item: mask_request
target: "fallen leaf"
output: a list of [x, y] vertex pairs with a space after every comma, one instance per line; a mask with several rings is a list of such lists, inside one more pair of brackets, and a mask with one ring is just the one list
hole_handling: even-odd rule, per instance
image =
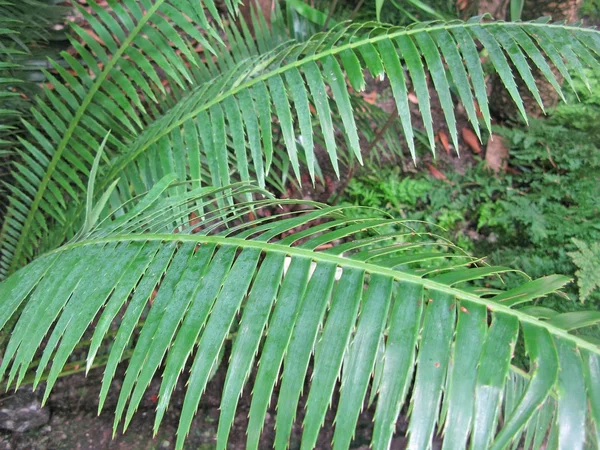
[[427, 163], [427, 166], [430, 173], [434, 178], [438, 180], [447, 181], [447, 178], [444, 173], [443, 173], [432, 165], [433, 164]]
[[373, 105], [376, 103], [377, 95], [377, 91], [375, 90], [371, 91], [373, 92], [368, 93], [364, 92], [361, 94], [364, 100], [368, 103]]
[[481, 147], [478, 139], [474, 132], [468, 128], [464, 127], [461, 132], [462, 137], [464, 141], [467, 145], [473, 152], [477, 154], [481, 153]]
[[448, 137], [444, 131], [438, 131], [437, 136], [439, 141], [448, 155], [452, 154], [451, 153]]
[[505, 172], [508, 164], [509, 150], [506, 140], [501, 136], [495, 134], [491, 134], [487, 142], [485, 158], [486, 166], [495, 173]]

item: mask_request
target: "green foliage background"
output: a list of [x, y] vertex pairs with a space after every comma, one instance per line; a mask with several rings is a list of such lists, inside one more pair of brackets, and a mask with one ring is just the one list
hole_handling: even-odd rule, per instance
[[[487, 262], [516, 267], [535, 277], [556, 273], [575, 275], [579, 282], [590, 286], [595, 275], [590, 269], [579, 269], [573, 258], [578, 248], [573, 239], [578, 239], [587, 247], [600, 240], [600, 144], [598, 137], [600, 118], [600, 79], [589, 73], [592, 87], [590, 93], [581, 80], [577, 80], [579, 103], [573, 94], [569, 104], [561, 104], [545, 119], [533, 120], [529, 127], [497, 128], [497, 132], [509, 140], [511, 172], [495, 177], [486, 169], [484, 160], [477, 162], [462, 175], [441, 163], [437, 164], [447, 176], [448, 181], [436, 180], [420, 171], [412, 175], [405, 174], [397, 167], [374, 171], [370, 167], [350, 182], [343, 203], [356, 205], [360, 204], [392, 211], [396, 217], [409, 217], [434, 222], [447, 229], [455, 242], [479, 256], [488, 255]], [[574, 301], [591, 301], [596, 309], [600, 306], [600, 291], [587, 289], [582, 296], [575, 282], [566, 288], [571, 304], [556, 296], [542, 301], [562, 310], [575, 308]], [[510, 286], [512, 277], [508, 276], [504, 279]]]

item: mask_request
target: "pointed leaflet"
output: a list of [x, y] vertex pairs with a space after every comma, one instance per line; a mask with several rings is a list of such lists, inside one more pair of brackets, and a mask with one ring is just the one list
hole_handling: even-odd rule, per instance
[[298, 400], [302, 390], [310, 358], [314, 347], [318, 329], [330, 297], [335, 277], [336, 266], [329, 263], [320, 263], [313, 272], [296, 320], [292, 336], [284, 362], [284, 367], [277, 405], [276, 431], [274, 448], [278, 450], [284, 450], [287, 446], [298, 404]]
[[543, 103], [533, 75], [526, 59], [520, 48], [507, 32], [507, 31], [501, 28], [494, 29], [494, 35], [509, 57], [516, 68], [520, 76], [538, 104], [543, 112], [545, 112]]
[[314, 180], [314, 171], [315, 159], [313, 139], [313, 133], [309, 106], [306, 87], [300, 73], [296, 70], [291, 70], [286, 72], [286, 78], [288, 89], [293, 100], [296, 112], [296, 116], [300, 127], [300, 134], [299, 139], [301, 144], [305, 151], [306, 161], [311, 179]]
[[248, 182], [250, 182], [248, 162], [243, 124], [242, 123], [242, 116], [240, 112], [240, 108], [234, 96], [231, 96], [224, 100], [224, 110], [228, 123], [228, 128], [227, 133], [231, 135], [232, 142], [236, 158], [236, 167], [239, 172], [241, 180]]
[[187, 434], [190, 428], [192, 419], [197, 409], [200, 398], [206, 387], [207, 382], [216, 362], [221, 348], [238, 311], [242, 300], [251, 281], [258, 262], [260, 251], [253, 249], [246, 249], [241, 252], [228, 275], [219, 296], [216, 301], [205, 329], [200, 339], [197, 354], [191, 369], [188, 388], [184, 401], [177, 433], [176, 449], [181, 449]]
[[515, 26], [507, 27], [505, 31], [511, 36], [515, 43], [519, 45], [544, 76], [550, 83], [559, 95], [563, 101], [566, 101], [562, 91], [562, 89], [546, 60], [531, 38], [521, 27]]
[[104, 309], [95, 327], [87, 357], [86, 372], [92, 367], [96, 354], [100, 347], [107, 331], [118, 312], [136, 285], [157, 252], [159, 243], [147, 243], [131, 262], [123, 274], [109, 300], [104, 307]]
[[280, 76], [277, 75], [269, 79], [269, 88], [276, 113], [280, 123], [281, 131], [283, 135], [285, 143], [291, 162], [294, 173], [297, 179], [300, 179], [300, 173], [297, 150], [290, 104], [286, 92], [284, 84]]
[[188, 310], [175, 339], [169, 351], [162, 376], [162, 381], [158, 397], [157, 410], [154, 426], [154, 433], [156, 433], [167, 407], [178, 378], [184, 368], [185, 364], [195, 345], [228, 271], [230, 270], [237, 248], [230, 246], [222, 246], [216, 253], [203, 273], [198, 275], [199, 280]]
[[484, 46], [488, 53], [491, 63], [501, 79], [505, 88], [506, 88], [526, 123], [528, 122], [527, 116], [522, 99], [512, 73], [505, 56], [493, 33], [478, 25], [469, 28]]
[[[378, 78], [383, 79], [385, 72], [379, 55], [373, 44], [369, 43], [364, 44], [359, 46], [358, 49], [368, 68], [373, 78]], [[380, 41], [381, 43], [386, 41]], [[384, 54], [382, 52], [382, 57]], [[355, 41], [356, 39], [352, 39]]]
[[[114, 252], [110, 252], [110, 245], [104, 248], [106, 258], [104, 268], [102, 263], [96, 265], [96, 270], [88, 271], [87, 276], [82, 278], [78, 287], [73, 293], [69, 301], [63, 310], [60, 318], [54, 328], [36, 372], [35, 388], [41, 376], [56, 342], [53, 340], [63, 335], [53, 358], [53, 363], [47, 381], [44, 398], [47, 398], [55, 382], [75, 347], [114, 288], [114, 281], [118, 282], [124, 271], [140, 250], [141, 246], [136, 243], [131, 245], [117, 246]], [[96, 279], [111, 280], [101, 286], [95, 286]]]
[[518, 322], [516, 318], [503, 313], [495, 313], [481, 355], [475, 391], [475, 404], [470, 449], [475, 450], [488, 447], [496, 431], [497, 421], [505, 383], [518, 333]]
[[491, 133], [491, 118], [486, 87], [485, 79], [479, 54], [474, 41], [468, 32], [463, 28], [457, 27], [452, 29], [452, 33], [456, 39], [459, 48], [461, 52], [470, 77], [477, 102], [485, 122], [487, 128]]
[[357, 130], [345, 81], [345, 78], [337, 61], [334, 56], [326, 56], [323, 62], [324, 77], [329, 85], [333, 94], [333, 98], [337, 105], [345, 130], [349, 143], [350, 148], [353, 152], [361, 165], [362, 163], [362, 158]]
[[256, 276], [253, 287], [246, 302], [237, 335], [234, 342], [229, 363], [221, 400], [221, 410], [217, 434], [217, 449], [225, 449], [227, 445], [227, 440], [235, 415], [236, 407], [244, 385], [250, 373], [252, 366], [269, 314], [280, 284], [285, 255], [276, 253], [269, 253], [265, 258]]
[[335, 431], [333, 439], [334, 449], [340, 449], [349, 448], [363, 404], [373, 369], [380, 339], [383, 333], [389, 309], [393, 279], [375, 274], [370, 277], [368, 290], [365, 294], [357, 329], [345, 360], [340, 391], [340, 399], [335, 420]]
[[389, 321], [389, 328], [388, 337], [385, 348], [382, 380], [380, 385], [377, 406], [374, 419], [374, 430], [371, 446], [376, 449], [388, 449], [395, 429], [396, 421], [411, 382], [418, 334], [420, 327], [423, 304], [423, 285], [401, 282], [398, 286], [397, 292]]
[[494, 297], [494, 301], [510, 307], [535, 299], [553, 292], [559, 289], [571, 280], [567, 277], [559, 275], [550, 275], [526, 283], [522, 285], [500, 294]]
[[571, 343], [556, 337], [555, 341], [560, 363], [560, 370], [558, 374], [558, 413], [556, 419], [558, 430], [558, 449], [580, 450], [584, 448], [586, 438], [585, 434], [587, 403], [583, 365], [579, 350]]
[[265, 185], [263, 157], [262, 154], [260, 140], [260, 134], [258, 121], [254, 103], [248, 90], [242, 90], [238, 97], [241, 110], [244, 121], [247, 136], [253, 163], [253, 167], [256, 174], [258, 186], [263, 188]]
[[458, 150], [458, 142], [456, 125], [456, 121], [454, 113], [454, 107], [446, 74], [446, 70], [443, 64], [438, 50], [434, 42], [429, 33], [425, 32], [414, 33], [415, 38], [425, 59], [427, 66], [432, 78], [436, 92], [443, 110], [444, 114], [454, 147]]
[[[166, 272], [154, 299], [136, 343], [120, 393], [116, 409], [114, 423], [115, 429], [119, 422], [129, 397], [137, 382], [139, 375], [145, 367], [154, 336], [157, 330], [166, 308], [172, 298], [178, 282], [192, 254], [194, 248], [193, 244], [188, 244], [176, 252]], [[136, 404], [130, 405], [128, 416], [130, 417], [129, 411], [133, 412], [137, 406]], [[125, 429], [129, 422], [127, 416], [125, 423]]]
[[597, 71], [600, 65], [589, 53], [585, 47], [581, 45], [577, 39], [574, 39], [568, 31], [564, 32], [560, 27], [544, 27], [539, 30], [540, 34], [545, 35], [550, 42], [557, 47], [569, 67], [576, 72], [590, 90], [591, 87], [582, 61], [591, 66], [593, 70]]
[[523, 429], [534, 413], [545, 401], [556, 383], [558, 372], [558, 356], [549, 332], [529, 323], [522, 324], [524, 334], [525, 348], [531, 362], [531, 378], [523, 396], [510, 416], [505, 418], [502, 429], [493, 441], [491, 449], [497, 450], [505, 448], [515, 436]]
[[[196, 252], [194, 244], [185, 244], [178, 252], [185, 251], [187, 246], [192, 253], [181, 273], [179, 279], [173, 289], [171, 297], [165, 308], [161, 318], [157, 322], [157, 326], [148, 349], [146, 358], [136, 383], [129, 405], [125, 422], [126, 425], [132, 417], [141, 399], [163, 359], [173, 340], [178, 326], [185, 316], [194, 294], [199, 287], [198, 278], [206, 269], [214, 252], [214, 245], [202, 245]], [[160, 301], [159, 297], [162, 293], [163, 287], [169, 281], [166, 276], [154, 301], [155, 305]], [[149, 314], [137, 344], [142, 340], [144, 328], [151, 323], [152, 318]]]
[[[126, 347], [140, 318], [143, 309], [167, 267], [175, 250], [175, 245], [167, 245], [162, 247], [158, 253], [154, 257], [139, 285], [137, 286], [134, 294], [123, 317], [122, 321], [112, 346], [103, 376], [98, 411], [101, 411], [106, 398], [119, 362]], [[116, 422], [113, 427], [113, 434], [116, 433]]]
[[294, 323], [299, 311], [299, 306], [307, 286], [311, 261], [305, 258], [293, 257], [284, 279], [269, 326], [265, 343], [261, 355], [257, 374], [252, 393], [252, 401], [249, 414], [247, 449], [257, 449], [260, 435], [271, 396], [286, 350], [290, 342]]
[[384, 64], [389, 77], [398, 112], [404, 132], [406, 141], [414, 161], [416, 159], [414, 137], [410, 115], [407, 90], [402, 67], [398, 58], [396, 49], [389, 40], [383, 40], [378, 43], [378, 47]]
[[314, 62], [310, 61], [304, 67], [304, 72], [308, 86], [311, 92], [322, 132], [325, 140], [325, 146], [334, 169], [335, 173], [339, 178], [339, 168], [333, 124], [331, 118], [331, 113], [329, 101], [319, 68]]
[[435, 153], [435, 142], [433, 132], [433, 121], [431, 113], [430, 96], [423, 64], [421, 60], [421, 56], [416, 47], [411, 37], [406, 35], [396, 37], [397, 44], [410, 74], [418, 101], [420, 111], [428, 137], [430, 147]]
[[259, 113], [259, 118], [263, 151], [265, 155], [265, 172], [268, 173], [272, 162], [273, 152], [272, 122], [271, 111], [271, 104], [268, 90], [263, 82], [259, 82], [253, 87], [252, 92], [256, 107], [256, 109]]
[[474, 101], [469, 81], [462, 58], [458, 50], [456, 43], [447, 30], [441, 29], [430, 33], [439, 47], [453, 79], [455, 87], [467, 113], [467, 116], [477, 136], [481, 140], [481, 133], [474, 105]]
[[412, 407], [411, 417], [408, 430], [408, 449], [421, 449], [428, 448], [433, 437], [443, 387], [446, 374], [455, 322], [455, 300], [453, 296], [435, 291], [428, 291], [430, 298], [426, 308], [421, 339], [417, 359], [417, 368], [413, 393], [411, 401]]
[[63, 269], [67, 275], [59, 286], [49, 278], [44, 278], [32, 294], [26, 306], [21, 314], [13, 331], [11, 339], [4, 353], [2, 364], [0, 368], [0, 380], [15, 351], [15, 357], [9, 375], [8, 384], [10, 385], [21, 365], [19, 378], [22, 380], [38, 346], [74, 290], [77, 286], [85, 271], [83, 261], [94, 261], [98, 255], [94, 251], [87, 253], [81, 249], [62, 256], [52, 265], [57, 270]]
[[306, 405], [306, 413], [303, 424], [302, 449], [312, 449], [316, 444], [319, 431], [324, 421], [326, 413], [331, 401], [336, 381], [339, 376], [343, 357], [346, 351], [351, 331], [355, 322], [362, 294], [364, 274], [363, 270], [345, 269], [342, 276], [337, 285], [323, 330], [321, 338], [316, 350], [312, 381]]
[[350, 83], [352, 87], [355, 91], [360, 92], [365, 89], [365, 82], [360, 63], [356, 55], [353, 50], [348, 49], [341, 52], [340, 57], [341, 59]]
[[446, 422], [444, 428], [443, 450], [457, 449], [465, 449], [472, 421], [474, 402], [473, 395], [477, 374], [477, 368], [481, 349], [485, 340], [487, 329], [487, 312], [484, 306], [461, 300], [458, 310], [458, 321], [451, 365], [449, 372], [448, 388], [444, 400], [444, 408], [446, 412]]

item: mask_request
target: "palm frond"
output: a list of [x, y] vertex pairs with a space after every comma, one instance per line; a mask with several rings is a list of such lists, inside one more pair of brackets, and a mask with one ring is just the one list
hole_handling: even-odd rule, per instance
[[[50, 27], [62, 22], [62, 17], [67, 9], [46, 2], [33, 0], [25, 0], [17, 2], [4, 1], [0, 5], [0, 100], [2, 104], [0, 108], [0, 160], [0, 178], [5, 181], [9, 178], [6, 157], [13, 156], [12, 150], [18, 142], [18, 136], [22, 134], [21, 118], [28, 117], [27, 111], [31, 105], [32, 98], [41, 91], [37, 84], [44, 79], [41, 73], [47, 52], [53, 52], [49, 47], [49, 40], [59, 40]], [[4, 209], [4, 188], [2, 188], [1, 202]]]
[[[197, 58], [189, 42], [184, 41], [179, 34], [179, 29], [209, 50], [213, 49], [198, 26], [218, 40], [218, 33], [205, 14], [203, 6], [207, 7], [213, 19], [220, 24], [220, 17], [213, 0], [206, 0], [202, 2], [161, 0], [110, 2], [111, 13], [104, 11], [92, 0], [88, 4], [98, 15], [98, 19], [79, 6], [80, 12], [91, 25], [95, 34], [102, 39], [104, 46], [99, 44], [91, 34], [73, 23], [73, 31], [82, 44], [75, 38], [71, 42], [81, 60], [77, 59], [65, 52], [60, 53], [67, 63], [67, 68], [51, 60], [53, 68], [60, 76], [60, 81], [51, 73], [46, 74], [55, 89], [45, 91], [48, 102], [38, 100], [39, 106], [34, 110], [35, 124], [25, 123], [32, 138], [23, 142], [19, 155], [23, 162], [15, 171], [16, 186], [12, 186], [9, 209], [1, 236], [3, 244], [0, 270], [4, 274], [13, 270], [33, 253], [35, 246], [27, 237], [47, 230], [46, 220], [65, 222], [61, 212], [70, 199], [77, 199], [87, 177], [93, 160], [93, 154], [108, 131], [112, 129], [111, 147], [117, 147], [147, 125], [148, 113], [142, 102], [142, 95], [155, 102], [167, 92], [156, 70], [164, 71], [167, 80], [183, 88], [188, 87], [193, 80], [187, 65], [197, 64]], [[233, 13], [235, 5], [231, 0], [226, 3]]]
[[[569, 82], [571, 71], [583, 75], [583, 66], [599, 67], [600, 40], [597, 30], [543, 22], [516, 23], [439, 22], [404, 29], [377, 24], [341, 25], [304, 43], [283, 44], [279, 49], [263, 55], [266, 40], [239, 38], [248, 31], [233, 31], [231, 53], [215, 61], [202, 62], [189, 43], [178, 35], [178, 28], [207, 48], [219, 46], [219, 37], [196, 2], [157, 0], [139, 5], [135, 1], [111, 4], [115, 16], [105, 14], [89, 18], [96, 34], [102, 37], [105, 48], [78, 27], [73, 28], [85, 46], [72, 42], [83, 61], [64, 55], [71, 68], [67, 70], [54, 63], [61, 80], [50, 75], [55, 90], [47, 92], [49, 104], [41, 103], [34, 111], [36, 124], [26, 124], [32, 136], [19, 150], [23, 163], [16, 167], [8, 214], [1, 234], [0, 273], [9, 275], [35, 255], [52, 222], [69, 231], [81, 216], [85, 187], [95, 150], [109, 130], [113, 130], [105, 151], [110, 162], [100, 166], [101, 187], [105, 189], [117, 178], [122, 179], [111, 202], [114, 206], [148, 189], [165, 174], [175, 171], [181, 179], [197, 180], [196, 185], [228, 185], [235, 171], [244, 182], [254, 177], [262, 187], [273, 159], [272, 130], [274, 123], [283, 136], [293, 174], [299, 176], [298, 138], [302, 144], [309, 173], [315, 174], [314, 127], [320, 127], [332, 165], [338, 171], [338, 152], [331, 115], [332, 108], [338, 111], [348, 146], [358, 161], [362, 160], [357, 129], [344, 72], [355, 91], [364, 88], [363, 70], [390, 78], [406, 141], [414, 155], [414, 131], [407, 100], [409, 79], [415, 89], [431, 148], [435, 148], [427, 79], [431, 78], [443, 109], [453, 143], [457, 141], [453, 99], [449, 86], [453, 82], [475, 131], [480, 134], [475, 100], [489, 129], [490, 123], [483, 68], [475, 42], [480, 42], [521, 112], [525, 111], [508, 63], [512, 62], [538, 101], [537, 89], [528, 62], [532, 62], [557, 89], [561, 89], [550, 67], [553, 63]], [[216, 21], [220, 20], [210, 0], [205, 3]], [[208, 31], [209, 37], [196, 28], [196, 22]], [[158, 69], [166, 76], [167, 86], [162, 84]], [[256, 57], [240, 62], [245, 53]], [[233, 156], [223, 149], [229, 143]], [[211, 175], [203, 178], [202, 170]]]
[[[35, 260], [0, 284], [0, 330], [15, 313], [18, 317], [0, 367], [0, 376], [8, 375], [8, 385], [20, 385], [46, 335], [46, 344], [36, 367], [34, 386], [47, 377], [45, 400], [74, 348], [86, 332], [92, 334], [87, 364], [91, 367], [105, 335], [121, 309], [125, 308], [107, 359], [100, 400], [101, 409], [126, 346], [133, 346], [116, 408], [115, 429], [122, 420], [126, 429], [153, 376], [164, 366], [155, 422], [158, 428], [180, 375], [189, 369], [176, 446], [182, 448], [192, 420], [226, 340], [233, 341], [220, 407], [217, 448], [225, 449], [240, 395], [251, 373], [256, 370], [249, 419], [247, 448], [257, 448], [266, 413], [278, 381], [275, 448], [286, 449], [312, 355], [314, 362], [303, 422], [302, 448], [313, 448], [340, 379], [333, 448], [348, 448], [369, 388], [377, 392], [372, 447], [388, 448], [402, 405], [410, 406], [408, 448], [429, 449], [437, 425], [444, 430], [444, 448], [464, 448], [470, 438], [473, 448], [504, 448], [523, 435], [528, 442], [556, 439], [561, 447], [584, 448], [587, 421], [599, 425], [600, 347], [572, 331], [600, 321], [598, 313], [539, 314], [539, 308], [524, 305], [563, 286], [569, 279], [557, 275], [527, 282], [507, 292], [488, 289], [480, 280], [508, 271], [503, 267], [483, 266], [419, 223], [384, 219], [347, 217], [344, 208], [267, 199], [231, 204], [217, 199], [222, 195], [244, 196], [250, 191], [246, 185], [197, 188], [181, 196], [172, 176], [161, 180], [148, 194], [135, 201], [126, 215], [105, 219], [88, 234]], [[511, 366], [512, 353], [521, 331], [530, 360], [528, 374]], [[132, 342], [132, 332], [143, 319], [138, 337]]]

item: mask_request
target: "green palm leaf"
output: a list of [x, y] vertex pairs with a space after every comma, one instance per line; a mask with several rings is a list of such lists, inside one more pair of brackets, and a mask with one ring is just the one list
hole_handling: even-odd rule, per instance
[[[560, 446], [584, 448], [587, 420], [598, 426], [598, 374], [600, 347], [571, 331], [599, 321], [593, 313], [563, 319], [559, 313], [547, 320], [528, 314], [522, 305], [562, 287], [569, 279], [557, 275], [527, 282], [507, 292], [489, 292], [478, 281], [505, 272], [507, 268], [482, 266], [421, 224], [377, 218], [350, 218], [343, 208], [271, 199], [240, 203], [218, 199], [224, 195], [245, 198], [253, 191], [244, 185], [195, 188], [183, 195], [171, 176], [160, 181], [148, 194], [135, 201], [126, 215], [105, 219], [89, 233], [35, 260], [0, 284], [0, 329], [14, 316], [18, 317], [0, 367], [0, 376], [8, 376], [8, 385], [21, 383], [46, 336], [47, 341], [37, 365], [34, 385], [47, 378], [46, 399], [70, 354], [86, 333], [92, 334], [87, 364], [91, 368], [105, 334], [123, 306], [125, 310], [107, 358], [100, 402], [101, 408], [127, 344], [133, 348], [121, 389], [115, 417], [115, 429], [123, 419], [126, 428], [154, 374], [164, 365], [155, 426], [159, 426], [179, 376], [190, 370], [179, 426], [177, 448], [182, 448], [196, 410], [228, 338], [233, 344], [222, 396], [217, 448], [225, 448], [241, 391], [255, 369], [247, 448], [256, 448], [271, 397], [277, 398], [276, 448], [286, 448], [312, 355], [314, 360], [303, 425], [302, 448], [313, 448], [340, 379], [333, 447], [348, 448], [374, 372], [382, 371], [376, 389], [373, 448], [388, 448], [402, 405], [410, 405], [409, 448], [429, 449], [437, 425], [445, 431], [444, 448], [464, 448], [469, 437], [474, 448], [502, 448], [516, 444], [523, 434], [530, 443], [555, 438]], [[528, 374], [510, 365], [512, 353], [521, 329], [530, 363]], [[201, 224], [189, 220], [195, 213], [201, 217]], [[131, 335], [142, 319], [136, 340]], [[281, 383], [276, 396], [273, 388], [281, 376]]]
[[[298, 177], [302, 160], [311, 175], [316, 173], [314, 146], [316, 131], [321, 135], [333, 167], [338, 170], [339, 151], [329, 113], [336, 110], [349, 151], [362, 161], [356, 122], [344, 73], [355, 90], [364, 87], [363, 70], [390, 78], [405, 138], [414, 157], [415, 148], [413, 122], [407, 100], [409, 81], [416, 91], [431, 147], [435, 145], [426, 83], [429, 75], [438, 94], [452, 139], [456, 142], [456, 129], [450, 85], [457, 85], [457, 99], [461, 101], [476, 132], [480, 132], [474, 104], [476, 100], [488, 130], [490, 122], [483, 68], [475, 43], [480, 42], [517, 105], [522, 104], [508, 63], [512, 63], [535, 96], [537, 88], [527, 61], [531, 61], [557, 89], [559, 85], [549, 67], [555, 64], [565, 77], [572, 71], [582, 74], [585, 66], [599, 68], [600, 40], [597, 30], [544, 22], [510, 23], [475, 21], [425, 24], [408, 28], [397, 28], [376, 24], [340, 25], [303, 43], [285, 43], [269, 53], [269, 37], [276, 36], [275, 43], [286, 39], [278, 24], [270, 31], [257, 19], [258, 36], [255, 43], [246, 28], [227, 30], [231, 51], [221, 58], [200, 60], [187, 42], [175, 36], [179, 27], [206, 47], [221, 48], [218, 37], [194, 2], [160, 0], [141, 10], [136, 5], [113, 6], [120, 20], [102, 16], [91, 22], [97, 34], [103, 37], [105, 48], [76, 28], [88, 48], [74, 43], [84, 63], [65, 55], [75, 76], [55, 64], [62, 80], [54, 80], [57, 92], [48, 92], [49, 104], [41, 104], [35, 114], [38, 124], [29, 126], [32, 137], [19, 149], [23, 160], [37, 163], [17, 166], [8, 214], [1, 234], [0, 271], [7, 276], [36, 254], [36, 249], [50, 249], [73, 234], [84, 210], [85, 187], [94, 154], [108, 130], [112, 131], [99, 172], [100, 187], [105, 190], [117, 177], [121, 180], [110, 202], [113, 208], [150, 188], [164, 175], [175, 171], [180, 179], [196, 180], [194, 186], [210, 185], [224, 186], [234, 180], [257, 180], [262, 187], [273, 163], [273, 126], [282, 134], [292, 172]], [[183, 13], [210, 31], [206, 37], [194, 25], [180, 19]], [[59, 223], [62, 235], [45, 238], [51, 223]], [[169, 85], [167, 90], [160, 81], [156, 68], [163, 70]]]
[[[95, 17], [80, 7], [80, 11], [104, 44], [100, 45], [85, 31], [76, 25], [71, 26], [83, 45], [75, 38], [71, 42], [82, 60], [77, 60], [64, 51], [61, 55], [68, 63], [71, 72], [52, 60], [51, 65], [63, 80], [57, 80], [52, 74], [46, 74], [55, 87], [44, 92], [49, 102], [40, 105], [34, 113], [37, 123], [33, 126], [26, 123], [32, 135], [29, 141], [24, 141], [19, 155], [26, 161], [32, 160], [37, 163], [18, 166], [15, 171], [17, 186], [12, 186], [8, 216], [3, 227], [1, 272], [5, 274], [12, 271], [33, 253], [32, 242], [27, 237], [47, 230], [46, 219], [63, 223], [65, 219], [61, 212], [69, 198], [76, 200], [88, 176], [95, 150], [109, 130], [114, 130], [111, 140], [111, 147], [122, 143], [121, 139], [134, 135], [147, 125], [147, 112], [142, 102], [141, 94], [156, 102], [166, 91], [156, 71], [158, 65], [165, 73], [169, 81], [183, 88], [192, 83], [192, 76], [184, 63], [197, 64], [191, 45], [180, 38], [176, 27], [211, 50], [210, 44], [195, 24], [199, 25], [218, 40], [218, 33], [209, 23], [201, 4], [192, 1], [149, 0], [142, 2], [111, 2], [110, 6], [114, 15], [106, 13], [93, 0], [88, 4], [100, 17]], [[202, 4], [207, 6], [213, 18], [220, 23], [220, 18], [213, 0], [205, 0]], [[227, 5], [233, 13], [233, 4], [228, 0]]]

